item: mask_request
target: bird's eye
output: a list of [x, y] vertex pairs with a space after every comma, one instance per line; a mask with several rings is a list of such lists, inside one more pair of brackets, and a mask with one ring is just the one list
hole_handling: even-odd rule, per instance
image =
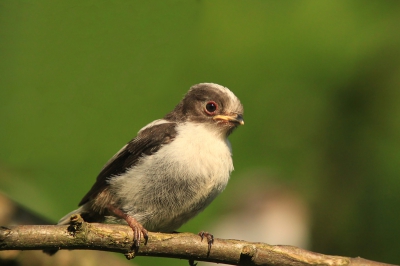
[[205, 112], [210, 115], [212, 115], [217, 111], [218, 107], [217, 103], [213, 101], [210, 101], [209, 103], [208, 101], [205, 107]]

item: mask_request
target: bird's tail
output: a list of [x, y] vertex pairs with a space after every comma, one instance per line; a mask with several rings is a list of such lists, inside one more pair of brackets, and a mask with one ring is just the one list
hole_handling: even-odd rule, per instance
[[81, 214], [83, 213], [85, 209], [85, 205], [84, 205], [82, 206], [81, 206], [77, 209], [67, 214], [58, 221], [57, 225], [66, 225], [70, 223], [70, 217], [73, 215], [77, 214]]

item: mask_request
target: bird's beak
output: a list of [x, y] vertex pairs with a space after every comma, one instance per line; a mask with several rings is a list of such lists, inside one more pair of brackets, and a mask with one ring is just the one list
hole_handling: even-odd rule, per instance
[[237, 123], [241, 125], [245, 125], [244, 124], [243, 116], [240, 114], [233, 114], [229, 115], [217, 115], [212, 118], [215, 120], [221, 120], [223, 121]]

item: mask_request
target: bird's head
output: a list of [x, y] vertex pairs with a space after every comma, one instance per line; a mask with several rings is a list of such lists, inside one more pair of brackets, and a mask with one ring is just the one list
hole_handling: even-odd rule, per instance
[[180, 103], [176, 106], [174, 110], [165, 116], [164, 118], [171, 121], [182, 122], [187, 122], [204, 123], [217, 131], [228, 135], [238, 126], [244, 124], [243, 115], [243, 107], [238, 98], [227, 88], [217, 84], [211, 83], [201, 83], [191, 87]]

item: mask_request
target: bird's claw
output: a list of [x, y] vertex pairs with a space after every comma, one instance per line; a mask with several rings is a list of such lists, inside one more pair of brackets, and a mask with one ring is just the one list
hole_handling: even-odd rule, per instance
[[132, 245], [136, 248], [139, 248], [142, 237], [142, 235], [144, 239], [144, 243], [146, 246], [148, 239], [148, 232], [140, 223], [136, 222], [137, 223], [129, 223], [129, 226], [132, 228], [133, 232], [133, 240], [134, 244]]
[[207, 257], [210, 253], [212, 245], [214, 242], [214, 236], [211, 234], [207, 232], [203, 231], [202, 231], [198, 234], [201, 238], [201, 241], [203, 241], [204, 236], [207, 240], [208, 246], [208, 250]]
[[133, 232], [133, 244], [132, 248], [129, 252], [125, 254], [125, 257], [129, 260], [133, 259], [138, 251], [139, 249], [141, 240], [143, 235], [144, 240], [144, 244], [146, 245], [148, 240], [148, 231], [139, 223], [134, 219], [132, 218], [133, 220], [128, 219], [127, 221]]
[[[137, 251], [139, 249], [141, 238], [142, 240], [142, 234], [145, 241], [144, 243], [146, 246], [148, 239], [148, 231], [133, 217], [129, 215], [120, 209], [113, 206], [114, 205], [110, 205], [109, 204], [108, 209], [117, 216], [125, 220], [132, 230], [133, 232], [133, 251]], [[135, 253], [134, 252], [130, 252], [125, 256], [129, 259], [133, 258]]]

